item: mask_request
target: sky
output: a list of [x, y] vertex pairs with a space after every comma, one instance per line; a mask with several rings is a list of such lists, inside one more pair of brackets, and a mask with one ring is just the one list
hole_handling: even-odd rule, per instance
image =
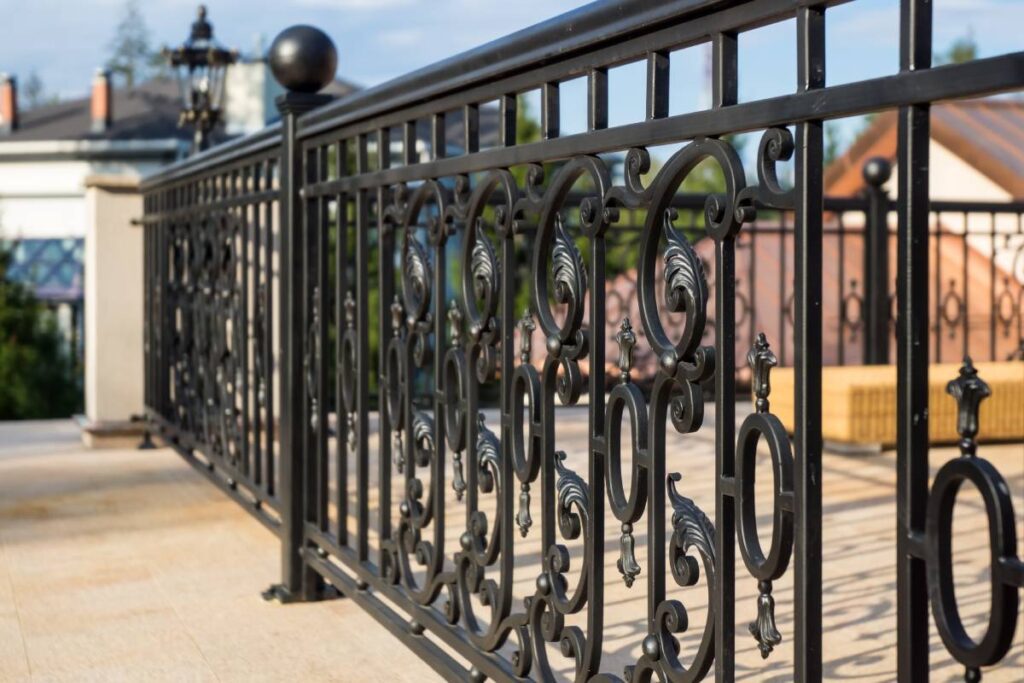
[[[570, 0], [206, 0], [218, 40], [247, 54], [255, 53], [261, 37], [265, 46], [279, 30], [296, 23], [309, 23], [324, 29], [339, 47], [339, 76], [364, 86], [376, 84], [581, 6]], [[48, 91], [65, 98], [85, 95], [95, 68], [104, 64], [115, 28], [124, 11], [125, 0], [0, 0], [0, 71], [16, 74], [23, 81], [34, 71]], [[827, 11], [827, 80], [830, 85], [894, 73], [898, 68], [898, 0], [859, 0]], [[935, 51], [944, 52], [954, 40], [972, 33], [983, 57], [1024, 49], [1024, 0], [935, 0]], [[795, 21], [789, 21], [740, 35], [740, 99], [744, 101], [791, 92], [795, 89]], [[670, 114], [699, 109], [706, 101], [706, 49], [698, 47], [673, 56]], [[197, 4], [197, 0], [142, 0], [139, 4], [155, 46], [179, 44], [187, 35]], [[610, 73], [611, 125], [642, 117], [643, 68], [639, 63]], [[571, 84], [563, 96], [563, 131], [572, 132], [585, 124], [585, 109], [568, 103]], [[852, 124], [837, 128], [849, 137]]]

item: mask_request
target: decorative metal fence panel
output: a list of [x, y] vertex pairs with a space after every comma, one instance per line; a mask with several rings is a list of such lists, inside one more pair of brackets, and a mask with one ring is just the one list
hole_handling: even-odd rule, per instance
[[[333, 103], [300, 87], [281, 96], [282, 126], [200, 155], [146, 180], [147, 411], [166, 439], [281, 535], [283, 581], [267, 594], [286, 601], [325, 598], [335, 591], [358, 602], [448, 678], [619, 680], [734, 680], [737, 638], [753, 638], [764, 657], [791, 646], [794, 680], [822, 679], [822, 365], [894, 359], [898, 372], [897, 529], [898, 675], [904, 681], [928, 679], [930, 617], [970, 681], [1003, 658], [1013, 638], [1023, 575], [1007, 482], [976, 450], [978, 405], [988, 390], [968, 362], [950, 390], [960, 404], [961, 457], [945, 464], [929, 487], [927, 374], [930, 345], [941, 359], [949, 330], [965, 329], [958, 352], [970, 349], [967, 257], [960, 275], [931, 272], [928, 258], [950, 240], [969, 248], [974, 228], [949, 232], [940, 217], [951, 211], [1015, 214], [1016, 230], [991, 227], [990, 250], [1019, 254], [1021, 206], [935, 205], [928, 201], [929, 103], [1024, 89], [1024, 52], [931, 69], [932, 3], [902, 0], [900, 72], [890, 76], [826, 87], [824, 35], [828, 2], [681, 0], [599, 3], [424, 70]], [[899, 109], [897, 198], [825, 199], [823, 189], [823, 120], [887, 109]], [[964, 631], [953, 588], [950, 541], [956, 492], [968, 480], [982, 492], [990, 528], [992, 605], [988, 632], [976, 643]], [[747, 30], [786, 20], [794, 22], [797, 63], [795, 93], [751, 102], [738, 102], [738, 51]], [[614, 671], [605, 650], [606, 552], [625, 587], [646, 595], [644, 612], [635, 614], [639, 654]], [[671, 54], [707, 42], [712, 49], [711, 108], [669, 116]], [[1022, 321], [1020, 286], [989, 272], [991, 311], [980, 353], [998, 357], [1002, 335], [1017, 347]], [[609, 127], [610, 71], [633, 61], [646, 64], [646, 118]], [[688, 486], [685, 443], [713, 431], [714, 502], [701, 508]], [[795, 367], [796, 428], [791, 437], [771, 411], [770, 371], [781, 359]], [[587, 132], [560, 135], [561, 84], [586, 79]], [[754, 502], [758, 448], [768, 454], [772, 473], [770, 543]], [[517, 108], [525, 92], [539, 93], [541, 140], [517, 143]], [[573, 408], [586, 414], [586, 451], [566, 454], [558, 419]], [[721, 184], [694, 203], [682, 186], [695, 169], [710, 166]], [[793, 585], [793, 611], [777, 619], [772, 585], [784, 577]], [[497, 107], [497, 144], [481, 146], [480, 111]], [[729, 136], [755, 130], [761, 135], [757, 152], [745, 161]], [[737, 421], [738, 379], [751, 385], [755, 411]], [[737, 583], [757, 584], [756, 602], [737, 604]], [[765, 275], [765, 243], [779, 246], [781, 262]], [[672, 154], [652, 168], [650, 147], [675, 144]], [[708, 614], [701, 627], [688, 617], [698, 594]], [[749, 632], [736, 632], [737, 611], [750, 616]], [[824, 262], [842, 264], [826, 289]]]
[[222, 150], [220, 159], [199, 172], [171, 172], [145, 196], [146, 291], [145, 306], [146, 397], [148, 417], [157, 422], [192, 463], [214, 475], [213, 479], [277, 533], [280, 525], [280, 448], [276, 433], [281, 403], [275, 368], [279, 342], [277, 321], [279, 192], [278, 181], [280, 135], [270, 131], [236, 150]]

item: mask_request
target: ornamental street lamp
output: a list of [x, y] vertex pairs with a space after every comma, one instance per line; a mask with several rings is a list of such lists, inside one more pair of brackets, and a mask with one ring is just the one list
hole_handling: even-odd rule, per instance
[[206, 7], [201, 5], [198, 10], [197, 20], [192, 24], [190, 37], [179, 47], [172, 49], [164, 48], [163, 54], [177, 74], [181, 91], [182, 105], [179, 126], [194, 126], [193, 153], [207, 148], [209, 133], [219, 121], [224, 95], [226, 68], [237, 60], [237, 52], [223, 47], [213, 37], [213, 28], [206, 18]]

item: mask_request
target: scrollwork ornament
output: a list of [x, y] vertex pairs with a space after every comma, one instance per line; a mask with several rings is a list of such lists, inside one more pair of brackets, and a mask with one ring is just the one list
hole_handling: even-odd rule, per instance
[[500, 485], [500, 445], [496, 435], [487, 427], [484, 413], [479, 411], [477, 430], [477, 453], [479, 472], [479, 487], [482, 492], [487, 493], [494, 491], [496, 483]]
[[414, 448], [414, 457], [417, 467], [428, 467], [434, 451], [434, 423], [432, 417], [422, 411], [417, 410], [413, 412], [412, 433]]
[[567, 320], [572, 321], [572, 325], [567, 325], [567, 329], [577, 329], [582, 321], [584, 296], [587, 286], [586, 270], [580, 252], [566, 230], [562, 216], [559, 212], [555, 217], [555, 235], [552, 256], [552, 272], [554, 287], [553, 293], [555, 301], [568, 307]]
[[589, 487], [583, 479], [575, 472], [567, 467], [565, 463], [567, 455], [562, 451], [556, 451], [554, 464], [557, 477], [556, 485], [558, 510], [558, 521], [560, 532], [563, 538], [571, 540], [579, 537], [589, 515], [590, 504]]
[[500, 268], [493, 247], [484, 230], [482, 217], [478, 217], [474, 225], [473, 242], [470, 259], [470, 271], [472, 275], [473, 293], [477, 300], [482, 303], [481, 316], [484, 320], [488, 320], [496, 314], [498, 302], [497, 297], [499, 288]]
[[756, 217], [757, 205], [774, 209], [794, 209], [796, 196], [794, 188], [784, 189], [779, 181], [779, 175], [776, 167], [778, 163], [787, 161], [792, 157], [794, 150], [794, 142], [792, 134], [787, 128], [775, 127], [766, 130], [762, 136], [759, 146], [756, 166], [759, 184], [743, 189], [739, 194], [737, 204], [737, 218], [743, 222], [753, 221]]
[[431, 282], [432, 278], [430, 260], [426, 250], [414, 236], [411, 227], [405, 230], [402, 264], [403, 285], [402, 290], [407, 316], [407, 324], [411, 330], [418, 323], [429, 320], [428, 308], [430, 303]]

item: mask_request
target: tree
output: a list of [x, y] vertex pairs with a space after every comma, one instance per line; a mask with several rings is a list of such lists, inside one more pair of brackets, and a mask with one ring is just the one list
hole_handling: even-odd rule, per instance
[[150, 34], [140, 10], [138, 0], [127, 0], [124, 9], [124, 14], [108, 47], [110, 54], [105, 66], [115, 77], [120, 77], [126, 87], [131, 88], [135, 83], [148, 77], [160, 58], [159, 52], [152, 49], [150, 45]]
[[63, 335], [59, 329], [54, 315], [39, 302], [28, 287], [9, 278], [7, 274], [12, 258], [11, 250], [0, 244], [0, 420], [60, 417], [67, 417], [80, 409], [80, 392], [73, 362]]
[[967, 34], [955, 40], [945, 52], [936, 56], [935, 61], [938, 65], [945, 64], [961, 64], [975, 60], [978, 56], [978, 49], [974, 37], [972, 29], [968, 28]]
[[56, 95], [47, 93], [44, 84], [36, 71], [32, 70], [21, 89], [27, 109], [32, 109], [41, 106], [58, 102], [60, 98]]

